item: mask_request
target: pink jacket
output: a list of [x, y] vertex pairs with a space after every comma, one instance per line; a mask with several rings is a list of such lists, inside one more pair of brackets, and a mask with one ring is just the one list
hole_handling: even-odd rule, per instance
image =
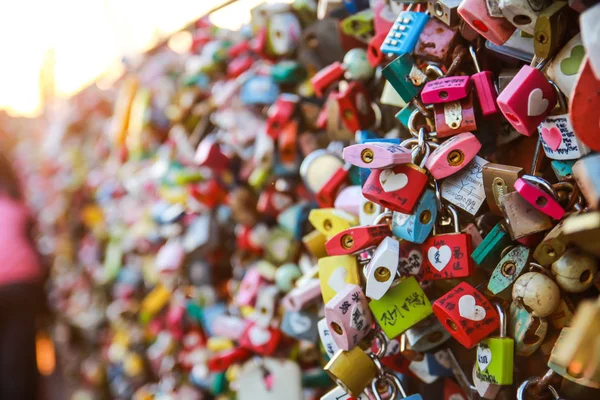
[[22, 283], [37, 282], [42, 278], [43, 274], [42, 268], [38, 254], [30, 240], [28, 234], [28, 223], [30, 216], [29, 212], [26, 206], [22, 203], [9, 197], [0, 195], [0, 286], [16, 283]]

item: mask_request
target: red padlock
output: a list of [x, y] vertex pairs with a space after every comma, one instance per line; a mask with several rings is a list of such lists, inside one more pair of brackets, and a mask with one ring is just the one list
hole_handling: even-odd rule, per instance
[[188, 193], [196, 200], [209, 208], [213, 208], [219, 204], [224, 202], [228, 193], [227, 189], [215, 177], [202, 182], [195, 184], [188, 185]]
[[269, 109], [267, 119], [266, 133], [274, 139], [277, 139], [283, 128], [291, 119], [296, 109], [297, 104], [299, 100], [298, 96], [286, 93], [280, 95]]
[[382, 224], [371, 226], [361, 226], [350, 228], [339, 233], [329, 239], [325, 244], [328, 256], [352, 254], [361, 251], [366, 248], [378, 245], [385, 237], [391, 236], [391, 231], [388, 224]]
[[212, 372], [223, 372], [228, 369], [231, 365], [236, 364], [240, 364], [251, 357], [253, 353], [249, 350], [243, 347], [240, 347], [220, 352], [213, 356], [208, 359], [207, 364], [208, 369]]
[[460, 100], [456, 101], [439, 104], [434, 104], [435, 127], [437, 136], [441, 138], [456, 135], [460, 133], [469, 132], [477, 129], [474, 107], [473, 106], [473, 94], [469, 93], [466, 97]]
[[229, 158], [221, 152], [219, 144], [212, 138], [206, 138], [199, 143], [195, 154], [194, 161], [197, 165], [207, 167], [216, 171], [222, 171], [228, 168], [229, 162]]
[[433, 311], [441, 323], [450, 334], [460, 343], [467, 348], [472, 348], [499, 328], [499, 317], [497, 311], [487, 299], [478, 291], [466, 282], [462, 282], [457, 286], [443, 296], [437, 299], [432, 305]]
[[329, 208], [333, 207], [338, 193], [346, 186], [351, 166], [351, 164], [347, 163], [345, 165], [341, 166], [321, 188], [316, 194], [317, 202], [320, 208]]
[[298, 152], [298, 121], [292, 120], [285, 125], [281, 131], [277, 143], [278, 148], [279, 152], [279, 160], [283, 163], [293, 163], [297, 160]]
[[363, 129], [367, 129], [375, 123], [375, 113], [371, 105], [369, 94], [363, 84], [357, 81], [353, 81], [347, 85], [347, 87], [339, 92], [336, 97], [339, 106], [341, 119], [344, 124], [350, 131], [354, 131]]
[[326, 89], [332, 85], [335, 82], [343, 77], [345, 71], [342, 65], [338, 60], [317, 72], [310, 80], [312, 86], [314, 90], [317, 97], [322, 97]]
[[281, 340], [282, 336], [281, 332], [277, 329], [272, 327], [264, 328], [255, 323], [250, 323], [242, 334], [240, 341], [240, 346], [263, 356], [271, 356], [277, 349]]
[[383, 32], [374, 36], [369, 43], [367, 50], [367, 59], [371, 66], [376, 67], [380, 65], [384, 60], [384, 55], [380, 48], [384, 41], [387, 36], [387, 32]]
[[470, 256], [472, 252], [472, 245], [471, 236], [467, 233], [461, 233], [457, 210], [451, 205], [446, 206], [453, 219], [455, 233], [435, 234], [427, 239], [422, 245], [423, 263], [423, 267], [418, 277], [420, 281], [424, 280], [428, 281], [433, 280], [463, 278], [470, 276], [474, 270], [474, 263]]
[[284, 210], [294, 203], [294, 199], [291, 194], [277, 191], [274, 186], [270, 186], [261, 192], [257, 204], [257, 211], [264, 214], [275, 218]]

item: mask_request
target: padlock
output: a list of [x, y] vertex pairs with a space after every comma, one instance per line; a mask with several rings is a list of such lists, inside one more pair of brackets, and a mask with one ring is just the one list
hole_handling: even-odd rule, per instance
[[600, 207], [600, 189], [598, 185], [600, 177], [598, 173], [600, 170], [600, 154], [594, 154], [577, 161], [573, 166], [573, 176], [578, 185], [581, 192], [587, 203], [588, 207], [594, 210], [598, 210]]
[[584, 213], [571, 215], [562, 221], [563, 226], [562, 229], [563, 237], [566, 242], [574, 244], [580, 249], [597, 257], [600, 257], [600, 243], [594, 240], [589, 239], [595, 237], [600, 233], [600, 212], [596, 211], [592, 211]]
[[558, 112], [555, 111], [542, 122], [538, 128], [545, 154], [549, 158], [557, 160], [568, 160], [577, 159], [589, 153], [590, 149], [582, 142], [578, 138], [575, 134], [567, 109], [567, 103], [562, 92], [555, 87], [560, 108]]
[[435, 301], [433, 305], [433, 311], [447, 331], [461, 344], [467, 348], [471, 348], [499, 328], [499, 317], [495, 309], [483, 295], [466, 282], [462, 282], [446, 294]]
[[544, 318], [533, 317], [525, 308], [518, 307], [515, 303], [511, 303], [510, 308], [510, 317], [509, 332], [510, 336], [514, 338], [515, 346], [515, 354], [518, 356], [529, 356], [535, 352], [542, 344], [546, 336], [548, 329], [548, 321]]
[[336, 198], [341, 190], [346, 184], [348, 180], [349, 172], [351, 166], [348, 163], [336, 169], [334, 173], [321, 187], [316, 194], [317, 203], [320, 207], [327, 208], [333, 206]]
[[366, 267], [366, 276], [365, 274], [366, 284], [365, 295], [371, 299], [378, 300], [387, 292], [396, 277], [396, 273], [398, 268], [398, 264], [400, 248], [398, 241], [390, 237], [386, 237], [381, 242], [375, 251]]
[[392, 233], [397, 237], [413, 243], [420, 244], [424, 242], [431, 232], [434, 224], [437, 218], [437, 206], [435, 194], [431, 189], [426, 189], [423, 193], [415, 209], [414, 213], [407, 214], [394, 211], [392, 215]]
[[283, 56], [294, 52], [298, 45], [302, 29], [301, 30], [300, 22], [295, 14], [290, 12], [273, 14], [268, 20], [267, 25], [267, 48], [270, 54], [277, 56]]
[[400, 252], [398, 264], [398, 272], [400, 276], [417, 276], [422, 268], [422, 256], [421, 247], [419, 244], [410, 242], [406, 240], [401, 242], [400, 248]]
[[528, 264], [530, 254], [530, 250], [528, 247], [517, 245], [504, 256], [493, 271], [487, 286], [488, 290], [493, 294], [499, 297], [503, 293], [505, 293], [524, 271]]
[[485, 1], [479, 0], [465, 0], [458, 6], [458, 13], [464, 20], [469, 25], [482, 36], [497, 45], [501, 45], [508, 40], [516, 29], [507, 19], [494, 17], [489, 14]]
[[390, 289], [379, 299], [370, 301], [369, 306], [375, 319], [385, 334], [389, 338], [394, 338], [424, 319], [432, 313], [431, 303], [413, 276], [402, 279], [399, 284]]
[[563, 253], [562, 256], [552, 263], [551, 270], [557, 284], [561, 289], [569, 293], [579, 293], [585, 291], [593, 285], [594, 278], [598, 271], [598, 267], [596, 259], [576, 248], [570, 248]]
[[464, 132], [450, 138], [444, 142], [435, 150], [431, 154], [425, 163], [425, 167], [435, 179], [442, 179], [451, 175], [457, 172], [468, 165], [473, 159], [481, 148], [481, 144], [473, 134], [469, 132]]
[[498, 262], [501, 258], [501, 255], [504, 249], [512, 243], [509, 235], [506, 229], [502, 223], [497, 223], [487, 235], [483, 239], [480, 245], [475, 248], [471, 255], [471, 257], [476, 264], [480, 267], [491, 270], [496, 267]]
[[296, 61], [290, 60], [281, 60], [271, 68], [271, 76], [276, 83], [281, 84], [296, 84], [302, 82], [306, 77], [306, 71], [302, 65]]
[[568, 242], [563, 237], [563, 222], [561, 221], [549, 232], [546, 235], [536, 248], [533, 254], [533, 258], [541, 265], [547, 267], [560, 258], [566, 252]]
[[[357, 41], [366, 42], [371, 38], [374, 31], [374, 15], [372, 9], [368, 9], [349, 16], [343, 19], [340, 24], [340, 30], [346, 35], [355, 38]], [[366, 56], [364, 61], [367, 61]], [[361, 51], [365, 50], [360, 49]]]
[[376, 246], [392, 234], [388, 224], [381, 224], [372, 226], [361, 226], [348, 229], [341, 232], [329, 239], [325, 245], [327, 252], [330, 256], [353, 254], [363, 250], [369, 247]]
[[434, 104], [451, 102], [463, 99], [469, 94], [471, 87], [470, 76], [452, 76], [450, 77], [444, 77], [426, 83], [421, 92], [421, 100], [425, 103], [430, 104]]
[[493, 82], [493, 75], [491, 71], [481, 71], [474, 48], [473, 46], [469, 46], [469, 51], [473, 61], [473, 63], [477, 72], [471, 76], [471, 80], [474, 85], [481, 111], [484, 116], [492, 115], [497, 113], [500, 111], [496, 101], [498, 95], [497, 90]]
[[287, 310], [298, 311], [317, 300], [321, 297], [320, 279], [309, 279], [305, 284], [299, 285], [291, 290], [282, 300], [282, 303]]
[[199, 144], [194, 157], [194, 161], [196, 165], [208, 167], [216, 171], [223, 171], [229, 164], [229, 158], [221, 152], [219, 144], [214, 140], [216, 139], [208, 137], [203, 140]]
[[280, 227], [276, 227], [269, 232], [265, 239], [264, 258], [274, 264], [278, 265], [293, 261], [299, 248], [299, 243], [296, 242], [292, 233]]
[[551, 168], [554, 174], [558, 180], [560, 182], [569, 180], [572, 176], [572, 167], [576, 161], [568, 160], [570, 161], [564, 161], [554, 160], [550, 162]]
[[568, 330], [561, 332], [561, 338], [557, 341], [550, 357], [550, 361], [566, 370], [571, 375], [577, 377], [584, 377], [600, 384], [600, 365], [598, 359], [598, 353], [600, 350], [600, 343], [597, 336], [598, 329], [600, 329], [600, 304], [598, 301], [584, 300], [579, 305], [571, 326]]
[[299, 279], [303, 274], [297, 264], [291, 263], [280, 265], [275, 272], [274, 280], [276, 284], [280, 291], [286, 293], [291, 291], [294, 287], [295, 281]]
[[422, 77], [423, 73], [416, 66], [413, 59], [409, 53], [405, 53], [390, 62], [387, 66], [383, 68], [382, 72], [384, 76], [405, 103], [409, 103], [413, 98], [417, 96], [422, 89], [422, 85], [426, 82]]
[[476, 376], [482, 381], [500, 385], [512, 385], [513, 379], [514, 340], [507, 336], [508, 325], [507, 318], [503, 309], [497, 302], [495, 306], [500, 318], [500, 328], [499, 337], [492, 337], [482, 340], [478, 345], [477, 349]]
[[429, 19], [429, 15], [424, 13], [408, 11], [401, 11], [398, 15], [392, 27], [388, 33], [381, 47], [381, 52], [389, 56], [395, 55], [400, 56], [412, 53], [421, 32]]
[[528, 203], [540, 211], [556, 220], [561, 220], [565, 212], [565, 211], [554, 197], [541, 188], [551, 187], [549, 183], [541, 178], [530, 175], [524, 175], [515, 181], [514, 188]]
[[269, 105], [275, 102], [279, 94], [279, 87], [270, 76], [265, 76], [257, 75], [248, 79], [242, 86], [240, 90], [240, 98], [245, 105], [262, 104]]
[[508, 220], [507, 228], [513, 240], [515, 240], [551, 229], [553, 225], [549, 216], [539, 211], [528, 202], [517, 192], [512, 192], [499, 196], [500, 206], [504, 216]]
[[339, 349], [335, 341], [334, 340], [326, 320], [327, 319], [323, 318], [319, 320], [317, 326], [321, 343], [330, 360]]
[[517, 74], [500, 94], [497, 99], [497, 104], [504, 115], [517, 131], [524, 135], [529, 136], [534, 132], [537, 127], [550, 113], [556, 104], [557, 101], [554, 89], [540, 70], [526, 65], [524, 65]]
[[483, 176], [486, 199], [491, 212], [502, 216], [502, 212], [500, 209], [500, 196], [514, 191], [514, 182], [524, 174], [523, 168], [515, 166], [506, 165], [491, 163], [483, 165]]
[[309, 342], [316, 343], [319, 334], [318, 332], [317, 325], [319, 320], [318, 316], [314, 313], [303, 311], [286, 311], [280, 326], [281, 331], [288, 336], [300, 340], [304, 340]]
[[254, 306], [254, 310], [247, 319], [264, 328], [268, 328], [271, 324], [276, 312], [276, 305], [278, 300], [279, 290], [277, 286], [273, 285], [269, 285], [262, 288], [258, 294]]
[[[432, 62], [444, 65], [448, 65], [452, 62], [453, 50], [460, 40], [460, 36], [457, 26], [453, 27], [448, 26], [436, 18], [431, 18], [424, 27], [415, 46], [414, 53], [415, 57]], [[441, 10], [440, 1], [434, 2], [429, 2], [430, 7], [437, 7]], [[435, 3], [437, 6], [430, 6]], [[454, 12], [456, 15], [456, 8]]]
[[308, 218], [312, 225], [320, 232], [329, 238], [330, 238], [341, 232], [354, 226], [358, 225], [358, 218], [351, 214], [341, 210], [337, 210], [333, 208], [325, 208], [321, 209], [312, 209], [308, 217]]
[[235, 298], [235, 302], [238, 306], [249, 305], [254, 305], [258, 293], [261, 289], [267, 282], [256, 268], [252, 268], [247, 271], [242, 280], [239, 288]]
[[360, 185], [350, 185], [340, 190], [335, 199], [334, 204], [333, 203], [334, 208], [343, 210], [351, 214], [357, 215], [359, 214], [360, 204], [362, 197], [362, 189]]
[[423, 400], [422, 396], [418, 394], [407, 395], [399, 378], [395, 375], [388, 372], [383, 374], [382, 376], [377, 376], [371, 383], [371, 392], [375, 400], [394, 399], [398, 399], [402, 398], [408, 400]]
[[251, 400], [255, 399], [274, 400], [283, 397], [289, 397], [290, 400], [298, 400], [302, 399], [302, 387], [301, 383], [302, 379], [300, 368], [294, 361], [265, 357], [258, 362], [255, 360], [249, 360], [239, 369], [235, 383], [238, 391], [237, 396], [239, 400]]
[[345, 72], [343, 65], [338, 61], [336, 61], [317, 72], [310, 80], [311, 84], [315, 91], [316, 97], [322, 97], [326, 89], [334, 83], [343, 77]]
[[363, 144], [356, 144], [344, 148], [343, 153], [344, 160], [358, 167], [365, 168], [382, 169], [391, 168], [397, 165], [412, 162], [412, 155], [410, 150], [398, 144], [383, 142], [367, 142]]
[[550, 59], [564, 44], [566, 37], [568, 9], [567, 2], [563, 1], [556, 1], [543, 10], [539, 15], [535, 23], [534, 32], [534, 47], [536, 56], [543, 59]]
[[302, 237], [302, 243], [304, 247], [313, 257], [318, 258], [328, 256], [325, 248], [325, 244], [327, 240], [327, 237], [317, 230], [312, 231]]
[[568, 41], [558, 52], [548, 65], [546, 72], [549, 77], [567, 97], [571, 97], [575, 85], [577, 80], [580, 67], [585, 57], [585, 49], [582, 43], [580, 34], [577, 34]]
[[600, 59], [597, 53], [591, 50], [597, 45], [597, 32], [598, 28], [596, 24], [596, 20], [600, 15], [600, 7], [596, 6], [593, 6], [582, 12], [579, 18], [580, 27], [580, 31], [582, 35], [582, 41], [586, 49], [588, 49], [588, 55], [590, 64], [596, 78], [600, 78]]
[[361, 225], [369, 225], [373, 224], [377, 217], [384, 211], [384, 207], [365, 198], [362, 192], [362, 187], [361, 190], [361, 201], [359, 204], [359, 219]]
[[293, 205], [294, 199], [290, 193], [280, 192], [273, 187], [264, 190], [259, 196], [257, 204], [257, 211], [265, 215], [268, 215], [273, 218], [277, 218], [281, 212]]
[[418, 352], [426, 352], [438, 346], [446, 341], [450, 338], [449, 334], [440, 323], [435, 315], [431, 314], [426, 318], [413, 326], [404, 333], [412, 349]]
[[475, 113], [473, 106], [473, 94], [469, 93], [465, 99], [439, 104], [434, 104], [435, 131], [438, 137], [442, 138], [464, 132], [469, 132], [477, 129]]
[[476, 365], [474, 365], [472, 369], [472, 373], [473, 385], [476, 391], [481, 398], [488, 400], [492, 400], [496, 399], [499, 393], [502, 388], [502, 385], [495, 384], [488, 382], [483, 381], [478, 378], [476, 371]]
[[532, 316], [537, 317], [545, 317], [555, 312], [559, 305], [561, 297], [560, 290], [557, 284], [549, 277], [545, 274], [540, 272], [527, 272], [519, 277], [513, 284], [512, 297], [517, 306], [525, 308], [531, 311]]
[[[424, 383], [428, 385], [438, 380], [440, 376], [435, 372], [439, 372], [443, 373], [448, 371], [440, 369], [440, 364], [436, 362], [435, 357], [433, 353], [424, 353], [422, 360], [412, 360], [409, 365], [409, 371], [413, 374]], [[435, 371], [436, 368], [439, 371]]]
[[281, 338], [281, 333], [278, 329], [271, 327], [264, 328], [255, 323], [250, 323], [241, 335], [239, 343], [241, 347], [248, 349], [258, 354], [265, 356], [272, 355], [278, 348]]
[[539, 13], [545, 6], [544, 2], [533, 2], [517, 0], [499, 0], [499, 7], [505, 18], [517, 28], [530, 35], [534, 35], [534, 30]]
[[458, 172], [444, 179], [441, 185], [441, 197], [471, 215], [475, 216], [479, 211], [486, 197], [485, 193], [483, 177], [483, 168], [488, 162], [483, 158], [475, 156], [473, 160], [464, 168]]
[[348, 284], [356, 285], [360, 284], [360, 280], [357, 261], [356, 257], [348, 255], [334, 256], [320, 258], [318, 262], [319, 266], [319, 279], [321, 286], [321, 290], [324, 302], [327, 303]]
[[[363, 196], [369, 200], [391, 210], [409, 214], [413, 211], [428, 182], [428, 176], [426, 172], [423, 168], [412, 163], [396, 165], [398, 166], [388, 169], [373, 169], [363, 187]], [[427, 163], [427, 154], [420, 164]]]
[[600, 151], [600, 144], [598, 140], [600, 121], [600, 116], [596, 115], [595, 111], [600, 107], [600, 95], [597, 90], [600, 85], [600, 80], [595, 77], [591, 65], [590, 60], [586, 58], [582, 63], [575, 86], [570, 96], [569, 110], [569, 114], [573, 127], [578, 138], [585, 144], [592, 149], [596, 151]]
[[419, 279], [428, 281], [433, 280], [463, 278], [470, 276], [474, 271], [473, 260], [469, 256], [472, 252], [472, 244], [470, 234], [460, 232], [460, 224], [456, 210], [452, 205], [448, 205], [447, 208], [453, 220], [454, 232], [437, 234], [434, 227], [434, 234], [425, 241], [422, 246], [422, 252], [424, 256], [422, 272], [419, 275]]
[[429, 13], [437, 18], [445, 24], [451, 27], [458, 25], [461, 19], [460, 18], [457, 11], [458, 7], [460, 4], [460, 0], [428, 0], [428, 7]]
[[343, 60], [343, 65], [345, 69], [345, 78], [351, 80], [368, 81], [373, 77], [375, 70], [373, 66], [369, 63], [367, 54], [365, 50], [361, 48], [353, 48], [346, 53]]
[[362, 290], [359, 286], [350, 284], [341, 289], [332, 299], [326, 302], [325, 307], [325, 317], [334, 340], [338, 347], [343, 350], [349, 350], [356, 346], [371, 330], [372, 316], [368, 308], [368, 302]]
[[[578, 325], [582, 329], [576, 333], [570, 333], [575, 329], [575, 325], [569, 328], [563, 328], [553, 348], [547, 365], [555, 372], [567, 380], [583, 386], [595, 389], [600, 389], [600, 380], [598, 380], [598, 355], [600, 350], [597, 338], [589, 334], [598, 324], [597, 312], [598, 306], [588, 301], [585, 316], [593, 319], [588, 319]], [[568, 359], [568, 356], [576, 353], [579, 359], [574, 362]], [[581, 338], [589, 338], [589, 342], [584, 345], [581, 342]], [[558, 357], [559, 350], [562, 350], [563, 359]], [[562, 361], [563, 365], [559, 365], [556, 360]], [[586, 363], [580, 364], [576, 361], [582, 361]], [[568, 338], [572, 342], [566, 343]], [[583, 346], [584, 349], [576, 349]], [[582, 355], [582, 351], [588, 353]], [[576, 348], [575, 352], [570, 349]]]
[[349, 130], [352, 131], [369, 128], [375, 121], [375, 114], [369, 100], [369, 94], [364, 86], [359, 81], [355, 81], [348, 84], [346, 88], [337, 93], [335, 97], [338, 103], [339, 110], [342, 121]]

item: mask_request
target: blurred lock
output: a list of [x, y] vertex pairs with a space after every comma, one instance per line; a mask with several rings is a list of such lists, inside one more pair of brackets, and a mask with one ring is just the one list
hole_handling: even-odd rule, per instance
[[473, 134], [469, 132], [464, 132], [452, 137], [441, 144], [430, 156], [424, 165], [435, 179], [442, 179], [455, 173], [470, 163], [481, 148], [481, 144]]
[[343, 66], [338, 60], [317, 72], [310, 80], [311, 84], [313, 87], [317, 96], [318, 97], [322, 97], [326, 89], [330, 87], [333, 83], [337, 81], [343, 77], [345, 71]]
[[551, 229], [553, 226], [551, 219], [546, 215], [542, 213], [521, 197], [520, 193], [514, 192], [500, 196], [500, 206], [504, 216], [508, 222], [507, 227], [512, 239], [515, 240]]
[[247, 271], [242, 280], [240, 284], [240, 287], [235, 297], [235, 303], [239, 306], [253, 306], [259, 291], [267, 282], [256, 268], [252, 268]]
[[395, 236], [410, 242], [420, 244], [424, 242], [432, 231], [435, 222], [437, 218], [437, 206], [435, 194], [431, 189], [426, 189], [420, 199], [413, 214], [406, 214], [399, 212], [393, 212], [392, 219], [392, 231]]
[[465, 0], [458, 6], [458, 13], [472, 28], [485, 38], [497, 45], [501, 45], [509, 39], [515, 30], [515, 28], [506, 18], [498, 18], [490, 16], [485, 1], [479, 0]]
[[295, 311], [299, 311], [309, 304], [310, 304], [321, 298], [321, 288], [319, 279], [310, 279], [304, 284], [294, 288], [282, 299], [282, 303], [287, 310]]
[[390, 289], [378, 300], [371, 300], [369, 305], [374, 317], [387, 337], [394, 338], [410, 328], [428, 316], [432, 313], [431, 305], [427, 297], [414, 277], [409, 277], [400, 281], [398, 285]]
[[593, 150], [600, 151], [600, 141], [598, 141], [598, 136], [600, 132], [600, 116], [595, 112], [600, 106], [600, 94], [597, 89], [600, 85], [600, 81], [595, 77], [589, 59], [583, 59], [583, 64], [578, 75], [576, 73], [577, 81], [570, 95], [569, 114], [576, 135], [583, 143]]
[[287, 311], [284, 315], [281, 324], [281, 330], [286, 335], [299, 340], [303, 340], [314, 343], [317, 341], [319, 333], [317, 327], [318, 322], [319, 320], [317, 315], [311, 312], [299, 311]]
[[229, 163], [229, 158], [221, 152], [220, 147], [215, 141], [214, 138], [206, 138], [201, 141], [195, 153], [194, 162], [198, 165], [207, 167], [218, 171], [222, 171], [228, 167]]
[[261, 289], [257, 296], [254, 312], [248, 318], [258, 325], [264, 328], [268, 328], [270, 325], [275, 315], [276, 309], [276, 303], [278, 299], [279, 290], [277, 286], [273, 285], [269, 285], [262, 288]]
[[365, 295], [372, 299], [379, 300], [388, 290], [396, 277], [400, 248], [398, 241], [390, 237], [386, 237], [378, 246], [373, 255], [366, 268], [366, 286]]
[[525, 270], [528, 264], [530, 255], [530, 250], [528, 247], [517, 245], [509, 251], [506, 254], [499, 262], [493, 272], [488, 283], [487, 287], [490, 292], [498, 297], [510, 297], [510, 292], [506, 295], [508, 290], [517, 279]]
[[268, 135], [274, 139], [278, 138], [283, 129], [290, 121], [296, 109], [299, 100], [298, 96], [291, 94], [285, 93], [278, 96], [277, 100], [275, 102], [269, 109], [267, 119], [267, 126], [266, 130]]
[[349, 174], [350, 164], [346, 164], [337, 168], [334, 173], [321, 187], [316, 194], [317, 202], [320, 207], [329, 208], [333, 206], [336, 198], [347, 182]]
[[278, 348], [281, 338], [281, 333], [278, 329], [270, 327], [264, 328], [259, 325], [254, 323], [250, 323], [242, 334], [240, 341], [240, 346], [261, 355], [266, 356], [272, 355]]
[[295, 51], [299, 43], [302, 30], [298, 17], [294, 13], [288, 12], [274, 14], [267, 20], [267, 47], [270, 53], [277, 56], [282, 56], [290, 54]]
[[318, 262], [319, 266], [319, 278], [323, 300], [326, 303], [344, 288], [348, 284], [356, 285], [360, 284], [360, 280], [358, 266], [356, 257], [348, 255], [334, 256], [320, 258]]
[[368, 308], [368, 302], [360, 286], [354, 285], [347, 285], [330, 300], [325, 303], [325, 317], [334, 340], [338, 347], [343, 350], [349, 350], [356, 346], [371, 330], [372, 316]]
[[369, 94], [364, 86], [360, 82], [354, 81], [349, 84], [345, 90], [341, 90], [336, 96], [342, 120], [346, 127], [352, 131], [369, 128], [375, 121], [375, 114], [370, 103]]
[[351, 254], [359, 252], [369, 247], [376, 246], [386, 238], [392, 234], [388, 224], [381, 224], [372, 226], [361, 226], [347, 229], [339, 233], [328, 240], [325, 245], [327, 252], [330, 256]]
[[451, 27], [457, 26], [460, 20], [457, 10], [460, 4], [461, 0], [428, 0], [428, 10], [431, 15], [434, 16], [445, 24]]
[[595, 154], [578, 160], [573, 166], [573, 175], [588, 205], [592, 209], [597, 210], [600, 206], [600, 154]]
[[471, 348], [488, 336], [499, 327], [499, 318], [497, 312], [484, 296], [466, 282], [462, 282], [445, 295], [437, 299], [433, 305], [433, 311], [447, 331], [460, 343], [467, 348]]
[[428, 317], [416, 324], [405, 332], [406, 337], [412, 349], [417, 352], [426, 352], [434, 348], [447, 341], [450, 337], [449, 333], [443, 327], [435, 315], [431, 314]]
[[347, 35], [352, 36], [360, 40], [370, 38], [374, 31], [373, 10], [367, 9], [343, 19], [340, 25], [341, 30]]
[[326, 208], [322, 209], [312, 209], [308, 218], [311, 224], [324, 235], [330, 238], [342, 231], [352, 227], [358, 225], [358, 218], [351, 214], [341, 210], [337, 210], [333, 208]]
[[472, 258], [477, 265], [483, 268], [490, 269], [495, 268], [498, 262], [501, 258], [501, 254], [504, 249], [512, 243], [511, 239], [506, 229], [502, 223], [497, 223], [492, 229], [483, 239], [481, 243], [476, 247], [471, 255]]
[[[458, 27], [449, 27], [438, 19], [432, 17], [424, 27], [415, 46], [414, 55], [425, 60], [442, 64], [447, 65], [451, 62], [454, 46], [460, 41], [459, 36]], [[436, 7], [441, 1], [435, 1]], [[456, 14], [456, 7], [453, 12]], [[434, 4], [434, 1], [428, 4]]]
[[508, 193], [514, 191], [514, 182], [524, 174], [523, 168], [514, 166], [491, 163], [489, 163], [483, 166], [483, 178], [487, 202], [490, 210], [496, 214], [502, 214], [500, 207], [500, 196]]
[[434, 105], [434, 109], [436, 133], [439, 137], [445, 137], [464, 132], [469, 132], [477, 129], [475, 113], [473, 106], [473, 96], [471, 92], [467, 97], [461, 100], [453, 101]]

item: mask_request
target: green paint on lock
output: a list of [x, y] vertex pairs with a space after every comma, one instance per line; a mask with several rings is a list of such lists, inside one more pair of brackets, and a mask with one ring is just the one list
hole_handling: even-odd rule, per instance
[[501, 385], [511, 385], [513, 381], [514, 341], [510, 338], [499, 338], [493, 338], [485, 339], [477, 346], [476, 374], [477, 378], [485, 382]]
[[408, 125], [409, 119], [414, 110], [414, 106], [413, 108], [410, 104], [402, 108], [395, 116], [395, 117], [404, 127], [408, 129]]
[[575, 162], [570, 160], [568, 161], [554, 160], [551, 163], [551, 167], [555, 175], [559, 181], [565, 180], [572, 175], [572, 168]]
[[380, 300], [371, 300], [369, 306], [378, 323], [387, 337], [391, 339], [399, 335], [410, 328], [423, 319], [432, 314], [432, 308], [429, 300], [414, 277], [410, 277], [400, 282], [397, 286], [391, 288]]
[[530, 249], [524, 246], [517, 246], [509, 251], [499, 262], [494, 270], [488, 283], [488, 289], [493, 295], [498, 295], [507, 290], [523, 272], [529, 259]]
[[483, 268], [490, 269], [495, 268], [498, 261], [501, 257], [502, 250], [512, 242], [508, 234], [501, 223], [498, 223], [485, 237], [477, 248], [476, 247], [471, 256], [477, 265]]
[[585, 55], [585, 49], [583, 45], [576, 45], [571, 50], [570, 56], [562, 60], [560, 64], [560, 69], [562, 73], [569, 76], [571, 75], [575, 75], [578, 71], [582, 61]]
[[421, 86], [415, 86], [409, 78], [410, 73], [412, 68], [415, 64], [413, 59], [409, 54], [405, 54], [400, 56], [388, 64], [382, 71], [383, 74], [400, 96], [404, 102], [408, 103], [419, 94], [422, 88]]

